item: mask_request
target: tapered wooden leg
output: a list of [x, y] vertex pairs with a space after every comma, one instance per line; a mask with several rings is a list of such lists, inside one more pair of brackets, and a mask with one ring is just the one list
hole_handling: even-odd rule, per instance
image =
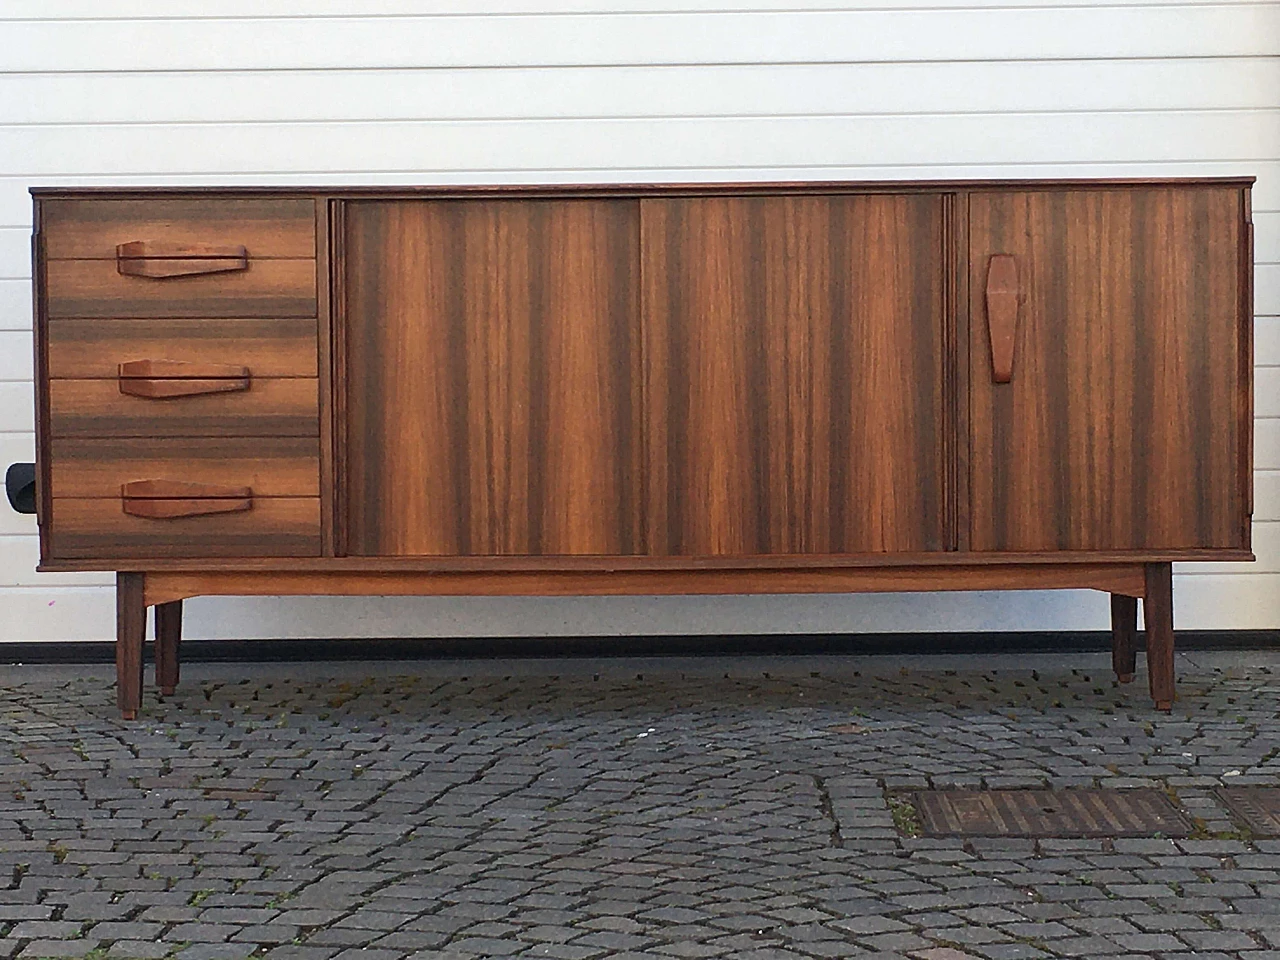
[[116, 649], [118, 706], [125, 720], [135, 720], [141, 705], [143, 665], [143, 644], [145, 632], [146, 610], [143, 591], [144, 575], [139, 573], [117, 573], [117, 636]]
[[162, 695], [169, 696], [173, 694], [179, 681], [179, 658], [181, 638], [182, 600], [155, 605], [155, 663], [156, 683]]
[[1172, 572], [1170, 563], [1151, 563], [1145, 565], [1145, 593], [1143, 605], [1146, 638], [1147, 666], [1151, 695], [1158, 710], [1170, 712], [1175, 695], [1173, 607]]
[[1113, 652], [1113, 668], [1119, 682], [1128, 683], [1133, 680], [1136, 668], [1137, 616], [1138, 602], [1136, 598], [1118, 594], [1111, 594], [1111, 621]]

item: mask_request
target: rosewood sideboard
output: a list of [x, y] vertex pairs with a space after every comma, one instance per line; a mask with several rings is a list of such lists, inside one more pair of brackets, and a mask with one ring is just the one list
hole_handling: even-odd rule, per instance
[[1115, 671], [1123, 682], [1134, 677], [1138, 599], [1144, 600], [1146, 663], [1156, 708], [1174, 701], [1172, 561], [1252, 560], [1252, 237], [1249, 178], [1188, 180], [833, 183], [397, 189], [34, 189], [38, 513], [42, 571], [108, 570], [117, 572], [119, 709], [130, 719], [140, 710], [146, 608], [155, 606], [157, 685], [167, 694], [177, 684], [182, 599], [202, 595], [529, 595], [694, 594], [1091, 588], [1110, 593]]

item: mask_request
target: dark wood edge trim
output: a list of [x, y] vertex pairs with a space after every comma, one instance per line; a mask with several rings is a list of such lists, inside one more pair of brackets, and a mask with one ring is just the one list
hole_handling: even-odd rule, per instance
[[941, 196], [942, 211], [941, 248], [939, 252], [942, 274], [941, 360], [942, 364], [941, 425], [941, 464], [943, 507], [943, 549], [954, 552], [958, 549], [957, 492], [958, 425], [956, 415], [956, 375], [957, 371], [956, 314], [956, 263], [953, 255], [955, 248], [955, 216], [956, 194], [948, 193]]
[[1143, 564], [1095, 564], [1091, 565], [1035, 565], [987, 567], [919, 567], [789, 571], [702, 570], [698, 571], [562, 571], [513, 573], [497, 576], [481, 572], [404, 573], [210, 572], [192, 573], [147, 571], [146, 600], [147, 605], [200, 596], [225, 595], [229, 596], [348, 595], [377, 596], [423, 595], [490, 596], [723, 595], [943, 591], [947, 590], [1090, 589], [1140, 596], [1145, 588]]
[[[1207, 550], [998, 554], [967, 553], [941, 551], [928, 554], [885, 554], [834, 556], [678, 557], [615, 556], [409, 557], [310, 557], [129, 558], [129, 564], [158, 571], [314, 572], [319, 573], [365, 572], [387, 573], [406, 572], [440, 573], [449, 572], [526, 573], [566, 571], [589, 572], [658, 571], [794, 571], [963, 566], [980, 567], [1053, 565], [1067, 567], [1094, 564], [1140, 564], [1154, 562], [1246, 562], [1256, 559], [1250, 551], [1223, 548]], [[120, 559], [64, 560], [41, 563], [40, 572], [69, 572], [85, 570], [116, 570]]]
[[1238, 391], [1241, 403], [1240, 426], [1239, 472], [1243, 488], [1242, 492], [1241, 545], [1246, 549], [1251, 548], [1254, 483], [1253, 470], [1254, 416], [1254, 303], [1254, 227], [1252, 219], [1251, 187], [1245, 186], [1241, 192], [1242, 238], [1240, 291], [1241, 301], [1240, 313], [1239, 378]]
[[332, 487], [330, 513], [333, 530], [333, 552], [336, 557], [345, 557], [349, 550], [350, 502], [348, 468], [349, 447], [348, 432], [348, 337], [346, 275], [346, 208], [342, 200], [328, 198], [329, 262], [326, 267], [330, 280], [330, 359], [327, 374], [332, 384], [332, 414], [327, 424], [331, 437], [331, 461], [330, 470]]
[[335, 530], [333, 468], [333, 429], [334, 425], [333, 396], [331, 275], [329, 220], [329, 202], [327, 197], [319, 197], [315, 199], [316, 288], [317, 316], [317, 371], [319, 379], [320, 446], [319, 481], [321, 504], [321, 552], [324, 557], [334, 556]]
[[408, 186], [346, 186], [322, 185], [287, 187], [219, 186], [197, 187], [30, 187], [30, 195], [43, 198], [64, 198], [133, 199], [223, 196], [228, 197], [290, 197], [302, 195], [324, 195], [334, 199], [379, 197], [384, 198], [498, 196], [625, 196], [700, 195], [769, 192], [935, 192], [961, 189], [1034, 188], [1057, 187], [1077, 189], [1097, 188], [1205, 185], [1228, 186], [1248, 186], [1256, 182], [1256, 176], [1215, 177], [1117, 178], [1036, 178], [900, 180], [807, 180], [640, 183], [420, 185]]
[[971, 477], [970, 472], [971, 450], [970, 423], [970, 323], [969, 259], [970, 253], [969, 216], [970, 193], [966, 191], [957, 195], [955, 206], [955, 236], [951, 254], [955, 260], [954, 272], [956, 284], [955, 296], [956, 390], [953, 398], [957, 448], [956, 465], [957, 552], [968, 552], [971, 547]]
[[34, 342], [35, 446], [37, 492], [36, 500], [40, 558], [42, 563], [52, 558], [52, 526], [54, 514], [52, 508], [51, 403], [49, 393], [50, 384], [48, 354], [49, 346], [45, 264], [42, 208], [40, 199], [33, 201], [33, 229], [31, 242], [32, 260], [32, 309]]
[[649, 413], [650, 392], [648, 370], [648, 327], [646, 323], [650, 308], [647, 289], [646, 266], [646, 234], [645, 203], [641, 197], [632, 200], [636, 270], [631, 301], [630, 336], [634, 362], [631, 378], [631, 411], [632, 445], [636, 466], [632, 490], [636, 506], [630, 519], [634, 526], [634, 549], [642, 552], [650, 549], [649, 515], [651, 470], [649, 466], [649, 454], [652, 425]]

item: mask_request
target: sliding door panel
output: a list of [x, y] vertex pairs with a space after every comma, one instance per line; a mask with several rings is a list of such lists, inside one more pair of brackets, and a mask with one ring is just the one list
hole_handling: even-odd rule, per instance
[[345, 207], [348, 553], [369, 556], [614, 555], [636, 553], [639, 546], [638, 336], [637, 293], [638, 210], [633, 200], [357, 201]]

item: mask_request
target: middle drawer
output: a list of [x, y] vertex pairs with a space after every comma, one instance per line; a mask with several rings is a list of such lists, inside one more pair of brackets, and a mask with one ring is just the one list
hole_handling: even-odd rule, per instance
[[50, 380], [51, 433], [55, 439], [66, 437], [139, 437], [218, 436], [250, 437], [271, 436], [319, 436], [318, 380], [314, 378], [252, 379], [244, 390], [187, 396], [145, 397], [122, 393], [118, 380]]
[[142, 360], [161, 360], [247, 366], [251, 378], [314, 378], [318, 375], [317, 322], [314, 318], [286, 319], [182, 319], [104, 318], [100, 319], [55, 319], [48, 322], [48, 376], [55, 379], [116, 379], [120, 364]]
[[50, 320], [47, 345], [51, 431], [53, 438], [319, 436], [318, 328], [316, 319], [193, 319], [102, 318]]

